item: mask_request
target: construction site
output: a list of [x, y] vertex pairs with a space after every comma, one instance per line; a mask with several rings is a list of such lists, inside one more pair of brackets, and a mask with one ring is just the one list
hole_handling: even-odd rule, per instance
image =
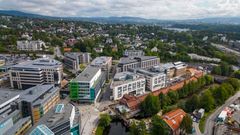
[[235, 100], [232, 104], [225, 108], [224, 109], [218, 116], [215, 121], [216, 121], [216, 123], [214, 127], [214, 135], [239, 135], [240, 133], [240, 99]]

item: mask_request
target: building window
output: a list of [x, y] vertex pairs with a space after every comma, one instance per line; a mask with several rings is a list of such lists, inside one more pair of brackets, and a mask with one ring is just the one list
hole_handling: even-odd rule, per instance
[[137, 82], [137, 88], [140, 88], [141, 84], [140, 82], [141, 81]]
[[128, 91], [131, 91], [132, 87], [132, 84], [129, 84], [128, 87]]
[[154, 84], [155, 84], [159, 83], [157, 82], [157, 78], [154, 79]]
[[126, 84], [123, 88], [123, 92], [127, 91], [127, 86]]
[[136, 88], [136, 83], [133, 83], [133, 90], [137, 89]]

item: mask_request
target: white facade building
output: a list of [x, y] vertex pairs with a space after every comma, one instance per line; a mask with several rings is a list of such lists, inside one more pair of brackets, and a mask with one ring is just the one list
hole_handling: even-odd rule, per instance
[[144, 77], [135, 73], [129, 72], [121, 72], [116, 74], [112, 83], [111, 86], [110, 86], [113, 91], [113, 98], [114, 100], [118, 100], [122, 98], [124, 94], [131, 94], [136, 96], [141, 95], [145, 93], [145, 85], [146, 81]]
[[46, 49], [46, 46], [44, 42], [40, 40], [32, 41], [25, 40], [23, 41], [17, 41], [17, 48], [18, 50], [27, 51], [42, 51], [44, 46]]
[[145, 77], [146, 79], [146, 88], [151, 91], [152, 91], [152, 92], [160, 89], [166, 87], [166, 82], [167, 78], [165, 73], [160, 70], [158, 69], [160, 68], [156, 68], [157, 66], [155, 67], [150, 68], [152, 69], [133, 69], [129, 70], [132, 71]]

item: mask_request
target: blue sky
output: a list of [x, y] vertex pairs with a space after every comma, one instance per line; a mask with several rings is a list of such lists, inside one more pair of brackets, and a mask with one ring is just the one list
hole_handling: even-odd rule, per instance
[[147, 18], [162, 19], [185, 19], [200, 18], [230, 16], [240, 16], [240, 0], [0, 0], [0, 9], [5, 10], [17, 10], [26, 12], [52, 16], [69, 16], [74, 17], [78, 16], [93, 17], [124, 16], [130, 16]]

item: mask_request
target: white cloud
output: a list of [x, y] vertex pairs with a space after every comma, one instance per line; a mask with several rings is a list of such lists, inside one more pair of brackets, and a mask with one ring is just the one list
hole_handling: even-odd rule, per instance
[[0, 0], [0, 9], [9, 10], [17, 10], [34, 13], [45, 15], [56, 16], [112, 16], [129, 16], [149, 18], [162, 19], [178, 19], [201, 18], [207, 17], [228, 16], [240, 16], [240, 0]]

